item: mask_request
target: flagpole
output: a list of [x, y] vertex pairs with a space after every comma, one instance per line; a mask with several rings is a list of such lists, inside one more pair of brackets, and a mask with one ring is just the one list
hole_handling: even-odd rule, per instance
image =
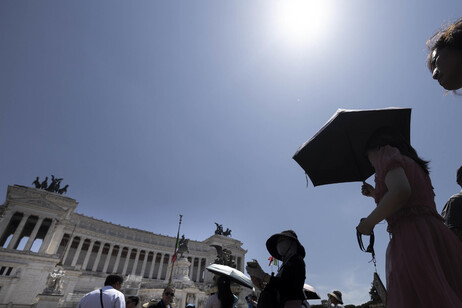
[[182, 216], [180, 213], [179, 217], [180, 215], [178, 230], [177, 235], [176, 242], [174, 250], [174, 253], [172, 257], [172, 264], [171, 271], [168, 284], [169, 285], [171, 284], [173, 272], [174, 264], [176, 260], [176, 256], [178, 248], [179, 240], [180, 228], [182, 220]]

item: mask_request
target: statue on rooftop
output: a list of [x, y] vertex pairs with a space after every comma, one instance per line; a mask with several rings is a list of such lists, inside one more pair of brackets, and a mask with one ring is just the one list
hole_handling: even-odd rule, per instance
[[223, 227], [222, 225], [215, 222], [215, 223], [217, 227], [215, 231], [215, 234], [222, 235], [223, 235]]
[[51, 182], [48, 186], [48, 177], [46, 177], [44, 181], [40, 182], [39, 177], [36, 177], [35, 181], [32, 183], [35, 187], [36, 188], [45, 190], [51, 192], [62, 194], [66, 193], [69, 185], [66, 185], [62, 188], [60, 188], [61, 182], [64, 178], [57, 178], [56, 179], [54, 175], [51, 175]]
[[217, 227], [216, 231], [215, 229], [215, 234], [218, 235], [230, 236], [231, 234], [231, 229], [227, 228], [226, 231], [223, 231], [223, 225], [219, 224], [215, 222], [215, 223]]

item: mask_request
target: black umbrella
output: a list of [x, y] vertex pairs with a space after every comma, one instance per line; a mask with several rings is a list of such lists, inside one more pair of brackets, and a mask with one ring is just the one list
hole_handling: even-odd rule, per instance
[[410, 143], [410, 122], [411, 108], [386, 108], [385, 109], [363, 110], [349, 110], [339, 109], [318, 132], [298, 149], [293, 158], [305, 171], [315, 186], [335, 183], [363, 181], [370, 177], [375, 172], [364, 153], [366, 143], [374, 131], [382, 127], [390, 127], [400, 132], [406, 140]]

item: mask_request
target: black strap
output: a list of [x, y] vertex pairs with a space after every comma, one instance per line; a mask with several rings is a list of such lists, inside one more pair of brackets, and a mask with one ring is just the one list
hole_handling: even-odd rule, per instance
[[373, 231], [371, 231], [370, 236], [369, 244], [367, 248], [365, 250], [362, 239], [362, 235], [357, 229], [357, 238], [360, 249], [364, 252], [371, 253], [372, 255], [372, 260], [369, 262], [373, 262], [375, 268], [376, 270], [376, 263], [374, 247], [373, 248], [374, 244], [375, 238]]
[[100, 291], [100, 297], [101, 307], [104, 308], [103, 301], [102, 293], [103, 294], [102, 289], [101, 288]]

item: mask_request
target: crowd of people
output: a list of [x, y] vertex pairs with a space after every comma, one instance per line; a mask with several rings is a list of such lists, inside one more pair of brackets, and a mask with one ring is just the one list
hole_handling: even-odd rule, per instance
[[[358, 232], [365, 235], [371, 234], [375, 226], [383, 220], [387, 220], [390, 239], [386, 254], [387, 296], [387, 307], [395, 308], [414, 307], [462, 307], [462, 192], [452, 195], [444, 207], [440, 216], [436, 209], [433, 189], [429, 173], [429, 162], [419, 157], [416, 151], [400, 133], [388, 127], [384, 127], [374, 132], [367, 143], [364, 153], [368, 158], [375, 171], [375, 187], [365, 182], [361, 189], [363, 195], [374, 198], [377, 205], [366, 218], [361, 220], [357, 227]], [[305, 298], [303, 287], [306, 277], [304, 257], [305, 250], [294, 231], [288, 230], [271, 236], [266, 243], [267, 251], [282, 263], [277, 273], [271, 275], [264, 272], [257, 262], [249, 262], [246, 268], [255, 286], [262, 288], [258, 300], [255, 296], [246, 298], [250, 308], [290, 308], [311, 307]], [[430, 37], [427, 43], [429, 51], [427, 63], [433, 77], [445, 90], [452, 91], [462, 88], [462, 18]], [[140, 300], [136, 297], [126, 297], [119, 291], [124, 279], [118, 275], [108, 275], [103, 288], [86, 294], [78, 304], [77, 308], [96, 307], [137, 307]], [[237, 308], [237, 298], [231, 291], [229, 278], [221, 276], [216, 280], [218, 291], [208, 299], [205, 308]], [[152, 308], [169, 308], [176, 289], [167, 285], [159, 302], [149, 302], [141, 306]], [[339, 308], [343, 307], [342, 292], [335, 290], [328, 294], [328, 306]], [[462, 187], [462, 165], [456, 172], [456, 183]], [[188, 304], [186, 308], [194, 308], [194, 304]]]

